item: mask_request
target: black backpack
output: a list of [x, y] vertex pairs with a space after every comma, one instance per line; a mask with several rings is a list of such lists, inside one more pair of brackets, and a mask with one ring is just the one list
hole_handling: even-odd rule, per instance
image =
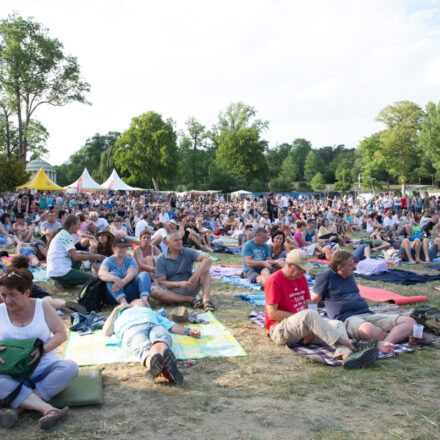
[[88, 312], [95, 311], [97, 312], [100, 311], [104, 304], [104, 300], [106, 292], [106, 283], [98, 278], [92, 278], [86, 282], [78, 296], [77, 302], [86, 308]]

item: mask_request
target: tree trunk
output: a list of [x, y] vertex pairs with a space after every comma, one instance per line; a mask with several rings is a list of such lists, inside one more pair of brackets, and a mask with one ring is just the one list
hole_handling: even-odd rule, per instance
[[403, 196], [405, 194], [406, 186], [406, 181], [404, 180], [402, 180], [402, 186], [401, 191]]
[[152, 181], [154, 188], [155, 191], [159, 191], [159, 189], [158, 182], [156, 177], [152, 177]]
[[20, 94], [19, 90], [16, 90], [17, 107], [18, 127], [19, 147], [18, 156], [19, 154], [19, 159], [24, 165], [26, 162], [26, 151], [24, 150], [23, 133], [23, 124], [21, 111], [21, 107]]

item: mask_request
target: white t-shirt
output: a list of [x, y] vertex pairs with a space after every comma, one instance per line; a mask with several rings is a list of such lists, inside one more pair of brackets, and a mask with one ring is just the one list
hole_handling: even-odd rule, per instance
[[74, 242], [71, 235], [63, 228], [52, 240], [49, 246], [47, 257], [47, 272], [49, 277], [58, 277], [66, 275], [72, 268], [72, 261], [68, 250], [75, 249]]
[[109, 225], [109, 224], [105, 218], [101, 217], [96, 221], [91, 223], [93, 223], [94, 224], [98, 231], [104, 229], [106, 229]]
[[144, 218], [136, 223], [135, 231], [135, 235], [136, 239], [140, 240], [140, 235], [144, 230], [148, 228], [148, 223]]
[[164, 240], [167, 236], [167, 230], [164, 228], [160, 228], [154, 233], [152, 237], [152, 241], [159, 236], [163, 237], [162, 238], [162, 242], [158, 246], [160, 250], [162, 253], [167, 251], [168, 249], [168, 247]]

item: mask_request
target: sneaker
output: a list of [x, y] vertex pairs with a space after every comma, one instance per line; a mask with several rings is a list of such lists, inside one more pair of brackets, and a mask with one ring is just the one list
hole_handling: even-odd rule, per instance
[[150, 369], [148, 369], [145, 373], [146, 378], [150, 380], [152, 380], [159, 376], [162, 372], [164, 367], [164, 361], [162, 356], [158, 352], [151, 357], [150, 362]]
[[163, 355], [164, 361], [164, 365], [162, 373], [166, 379], [167, 378], [171, 383], [179, 384], [178, 385], [182, 384], [184, 379], [183, 376], [178, 369], [177, 366], [175, 357], [173, 353], [170, 349], [166, 349]]
[[379, 342], [375, 339], [369, 340], [354, 339], [353, 341], [352, 339], [352, 343], [355, 348], [355, 352], [368, 348], [376, 348], [377, 346], [377, 342]]
[[360, 349], [352, 353], [343, 361], [343, 365], [344, 369], [351, 370], [358, 369], [371, 365], [377, 358], [379, 353], [377, 348], [366, 348]]

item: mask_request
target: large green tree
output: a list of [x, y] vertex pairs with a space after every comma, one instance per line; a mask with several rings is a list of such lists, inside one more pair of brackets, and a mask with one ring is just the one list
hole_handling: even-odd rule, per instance
[[311, 142], [303, 138], [296, 138], [292, 144], [292, 153], [295, 159], [297, 165], [298, 173], [298, 179], [304, 179], [305, 175], [305, 162], [308, 155], [312, 149]]
[[132, 119], [130, 127], [121, 136], [116, 142], [117, 149], [115, 153], [114, 160], [115, 164], [120, 167], [121, 171], [130, 173], [129, 183], [145, 187], [149, 187], [149, 182], [152, 181], [155, 190], [159, 190], [159, 182], [164, 183], [172, 181], [176, 174], [177, 166], [177, 147], [176, 142], [177, 136], [171, 119], [164, 121], [161, 115], [155, 112], [151, 111]]
[[420, 151], [418, 147], [418, 139], [423, 113], [422, 109], [415, 103], [408, 101], [399, 101], [392, 105], [385, 107], [378, 115], [377, 120], [386, 124], [386, 129], [381, 132], [380, 139], [383, 146], [383, 153], [386, 160], [388, 172], [392, 175], [399, 179], [402, 184], [402, 192], [404, 192], [406, 184], [411, 175], [412, 170], [414, 169], [420, 159]]
[[216, 152], [216, 164], [233, 175], [238, 176], [243, 176], [249, 184], [256, 177], [263, 182], [267, 174], [267, 164], [264, 153], [267, 144], [266, 141], [260, 139], [258, 130], [252, 127], [240, 127], [239, 129], [233, 130], [226, 133], [222, 136], [221, 141]]
[[341, 170], [336, 172], [336, 178], [335, 189], [337, 190], [344, 191], [348, 191], [351, 189], [353, 182], [351, 174], [349, 169], [343, 169]]
[[323, 169], [323, 164], [315, 150], [310, 150], [310, 151], [307, 156], [304, 167], [304, 176], [307, 182], [311, 182], [311, 181], [315, 175]]
[[24, 184], [29, 178], [29, 174], [25, 170], [25, 165], [15, 157], [10, 158], [4, 154], [0, 154], [0, 190], [13, 190], [17, 186]]
[[7, 93], [17, 119], [18, 139], [18, 153], [21, 161], [25, 163], [29, 145], [29, 131], [34, 113], [41, 106], [47, 104], [55, 106], [62, 106], [72, 102], [86, 103], [85, 93], [89, 91], [89, 84], [82, 80], [77, 59], [64, 53], [62, 43], [56, 39], [49, 37], [47, 29], [30, 18], [26, 19], [14, 14], [0, 21], [0, 87]]
[[419, 146], [424, 156], [422, 163], [428, 161], [430, 161], [436, 173], [436, 180], [440, 182], [440, 101], [437, 105], [433, 102], [429, 102], [425, 108], [425, 114], [421, 124], [421, 129], [419, 139]]

